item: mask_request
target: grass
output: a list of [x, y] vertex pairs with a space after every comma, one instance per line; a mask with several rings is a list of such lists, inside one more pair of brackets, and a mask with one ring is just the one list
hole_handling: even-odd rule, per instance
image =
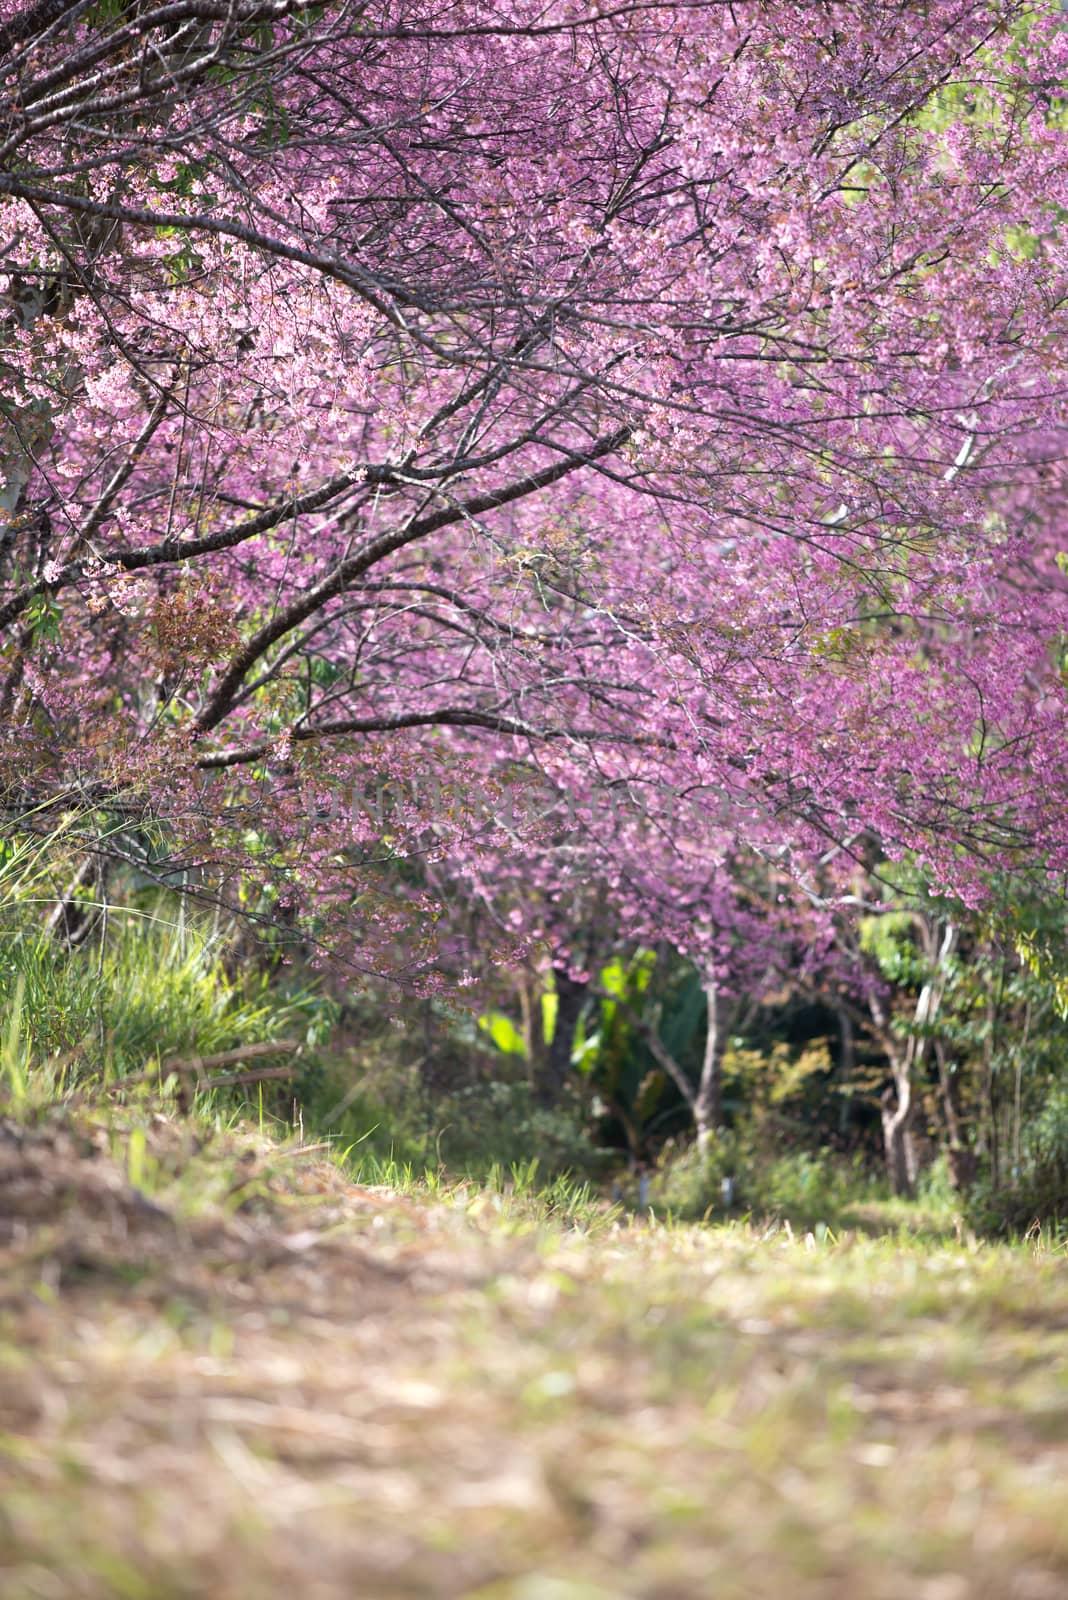
[[180, 1120], [148, 1102], [117, 1109], [45, 1109], [0, 1124], [0, 1590], [11, 1600], [175, 1600], [196, 1595], [241, 1600], [300, 1592], [317, 1600], [681, 1600], [685, 1597], [902, 1600], [1060, 1600], [1068, 1587], [1068, 1285], [1064, 1254], [1045, 1240], [1014, 1248], [773, 1227], [636, 1225], [580, 1187], [539, 1188], [537, 1170], [498, 1171], [489, 1185], [455, 1184], [373, 1159], [344, 1172], [323, 1150], [274, 1140], [266, 1127], [209, 1112]]
[[61, 943], [32, 930], [0, 934], [0, 1001], [6, 1014], [5, 1061], [12, 1063], [21, 1048], [23, 1059], [72, 1078], [120, 1077], [143, 1069], [162, 1055], [209, 1054], [276, 1037], [307, 1023], [308, 1000], [305, 996], [287, 1004], [269, 991], [266, 974], [255, 980], [227, 978], [218, 947], [206, 933], [154, 919], [132, 922], [117, 922], [102, 952], [67, 952]]
[[[112, 902], [100, 899], [90, 885], [74, 889], [84, 857], [66, 847], [78, 819], [73, 816], [42, 837], [10, 825], [0, 833], [0, 1077], [10, 1095], [28, 1101], [53, 1098], [69, 1086], [123, 1078], [158, 1066], [162, 1059], [217, 1055], [290, 1036], [312, 1045], [326, 1035], [334, 1012], [328, 1002], [310, 990], [285, 993], [277, 971], [233, 959], [232, 927], [222, 918], [195, 912], [161, 891], [127, 891]], [[49, 925], [65, 894], [91, 934], [79, 947]]]

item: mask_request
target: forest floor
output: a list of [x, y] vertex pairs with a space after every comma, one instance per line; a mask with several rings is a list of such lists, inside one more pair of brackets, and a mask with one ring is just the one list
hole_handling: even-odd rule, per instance
[[1068, 1591], [1068, 1260], [1049, 1250], [721, 1228], [631, 1225], [597, 1206], [554, 1220], [534, 1200], [461, 1188], [424, 1195], [353, 1186], [319, 1149], [271, 1145], [256, 1128], [215, 1132], [143, 1111], [104, 1118], [67, 1110], [0, 1125], [0, 1591], [7, 1600], [267, 1600], [295, 1594], [306, 1600], [855, 1600], [1061, 1600]]

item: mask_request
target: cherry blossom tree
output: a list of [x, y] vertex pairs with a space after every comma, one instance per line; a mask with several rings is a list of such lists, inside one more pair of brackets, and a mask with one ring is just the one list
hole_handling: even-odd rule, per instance
[[[575, 800], [573, 789], [542, 790], [537, 816], [532, 792], [508, 814], [497, 813], [495, 840], [486, 832], [479, 847], [436, 851], [426, 871], [438, 903], [452, 912], [455, 938], [442, 941], [442, 956], [488, 996], [499, 992], [499, 969], [504, 966], [512, 990], [519, 975], [524, 1041], [534, 1087], [543, 1106], [556, 1106], [571, 1076], [577, 1023], [590, 1003], [607, 1002], [641, 1039], [691, 1115], [699, 1150], [707, 1152], [722, 1123], [722, 1053], [743, 1016], [784, 988], [821, 996], [846, 991], [855, 1005], [864, 1004], [873, 985], [865, 961], [838, 937], [841, 907], [857, 902], [861, 876], [846, 851], [831, 850], [818, 864], [818, 882], [798, 879], [770, 827], [763, 841], [752, 822], [746, 849], [736, 847], [733, 808], [707, 792], [676, 794], [657, 786], [623, 792], [611, 785]], [[704, 1048], [699, 1070], [692, 1077], [664, 1042], [657, 1016], [631, 1005], [625, 987], [604, 991], [599, 976], [608, 966], [650, 976], [649, 960], [685, 961], [698, 976], [704, 1007]], [[551, 1030], [541, 1029], [545, 983], [552, 987]]]
[[[435, 915], [427, 859], [501, 848], [470, 794], [693, 792], [709, 794], [732, 848], [775, 848], [794, 870], [863, 836], [891, 856], [911, 852], [966, 900], [981, 898], [986, 873], [1025, 861], [1065, 871], [1064, 508], [1067, 138], [1060, 99], [1068, 52], [1057, 9], [998, 0], [875, 0], [875, 4], [543, 3], [177, 0], [146, 6], [6, 0], [0, 12], [0, 208], [3, 218], [0, 780], [9, 817], [107, 814], [110, 852], [216, 893], [251, 875], [370, 965], [395, 962], [406, 928], [429, 938]], [[368, 800], [384, 781], [405, 798], [384, 823]]]

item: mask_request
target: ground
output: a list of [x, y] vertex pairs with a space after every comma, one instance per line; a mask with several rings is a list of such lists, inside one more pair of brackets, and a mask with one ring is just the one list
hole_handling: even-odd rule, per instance
[[972, 1600], [1061, 1600], [1068, 1591], [1068, 1263], [1058, 1250], [766, 1230], [633, 1225], [604, 1207], [578, 1204], [556, 1219], [532, 1198], [463, 1188], [408, 1193], [353, 1185], [319, 1148], [273, 1146], [258, 1127], [215, 1131], [145, 1111], [102, 1118], [70, 1109], [0, 1126], [0, 1591], [7, 1600], [254, 1600], [739, 1600]]

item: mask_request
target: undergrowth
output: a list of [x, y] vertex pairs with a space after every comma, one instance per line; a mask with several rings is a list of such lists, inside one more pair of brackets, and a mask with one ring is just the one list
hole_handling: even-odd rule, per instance
[[[247, 1120], [265, 1133], [295, 1124], [303, 1140], [327, 1143], [355, 1181], [405, 1191], [471, 1193], [540, 1206], [545, 1215], [575, 1215], [613, 1193], [628, 1211], [681, 1222], [750, 1219], [762, 1227], [785, 1223], [803, 1231], [859, 1229], [940, 1237], [971, 1231], [1005, 1237], [1063, 1233], [1068, 1167], [1068, 1111], [1063, 1097], [1053, 1097], [1027, 1134], [1019, 1172], [995, 1189], [981, 1179], [968, 1197], [951, 1190], [944, 1163], [927, 1174], [917, 1202], [896, 1201], [861, 1162], [781, 1145], [754, 1121], [723, 1133], [703, 1158], [692, 1145], [666, 1144], [646, 1185], [622, 1169], [621, 1155], [597, 1147], [579, 1094], [550, 1111], [538, 1105], [521, 1069], [475, 1053], [477, 1043], [461, 1031], [438, 1033], [432, 1065], [446, 1076], [431, 1089], [421, 1069], [403, 1065], [391, 1020], [362, 1016], [358, 1042], [340, 1051], [333, 1037], [339, 1008], [312, 988], [294, 985], [271, 960], [235, 960], [230, 929], [211, 917], [194, 917], [166, 896], [128, 894], [118, 907], [95, 900], [91, 886], [72, 902], [79, 918], [93, 918], [91, 939], [66, 937], [51, 924], [62, 856], [55, 841], [0, 840], [0, 1098], [15, 1116], [30, 1116], [70, 1097], [129, 1098], [126, 1082], [167, 1114], [179, 1106], [221, 1124]], [[240, 1080], [204, 1095], [197, 1087], [206, 1077], [182, 1077], [184, 1065], [223, 1058], [218, 1081]], [[287, 1043], [258, 1083], [263, 1048]]]

